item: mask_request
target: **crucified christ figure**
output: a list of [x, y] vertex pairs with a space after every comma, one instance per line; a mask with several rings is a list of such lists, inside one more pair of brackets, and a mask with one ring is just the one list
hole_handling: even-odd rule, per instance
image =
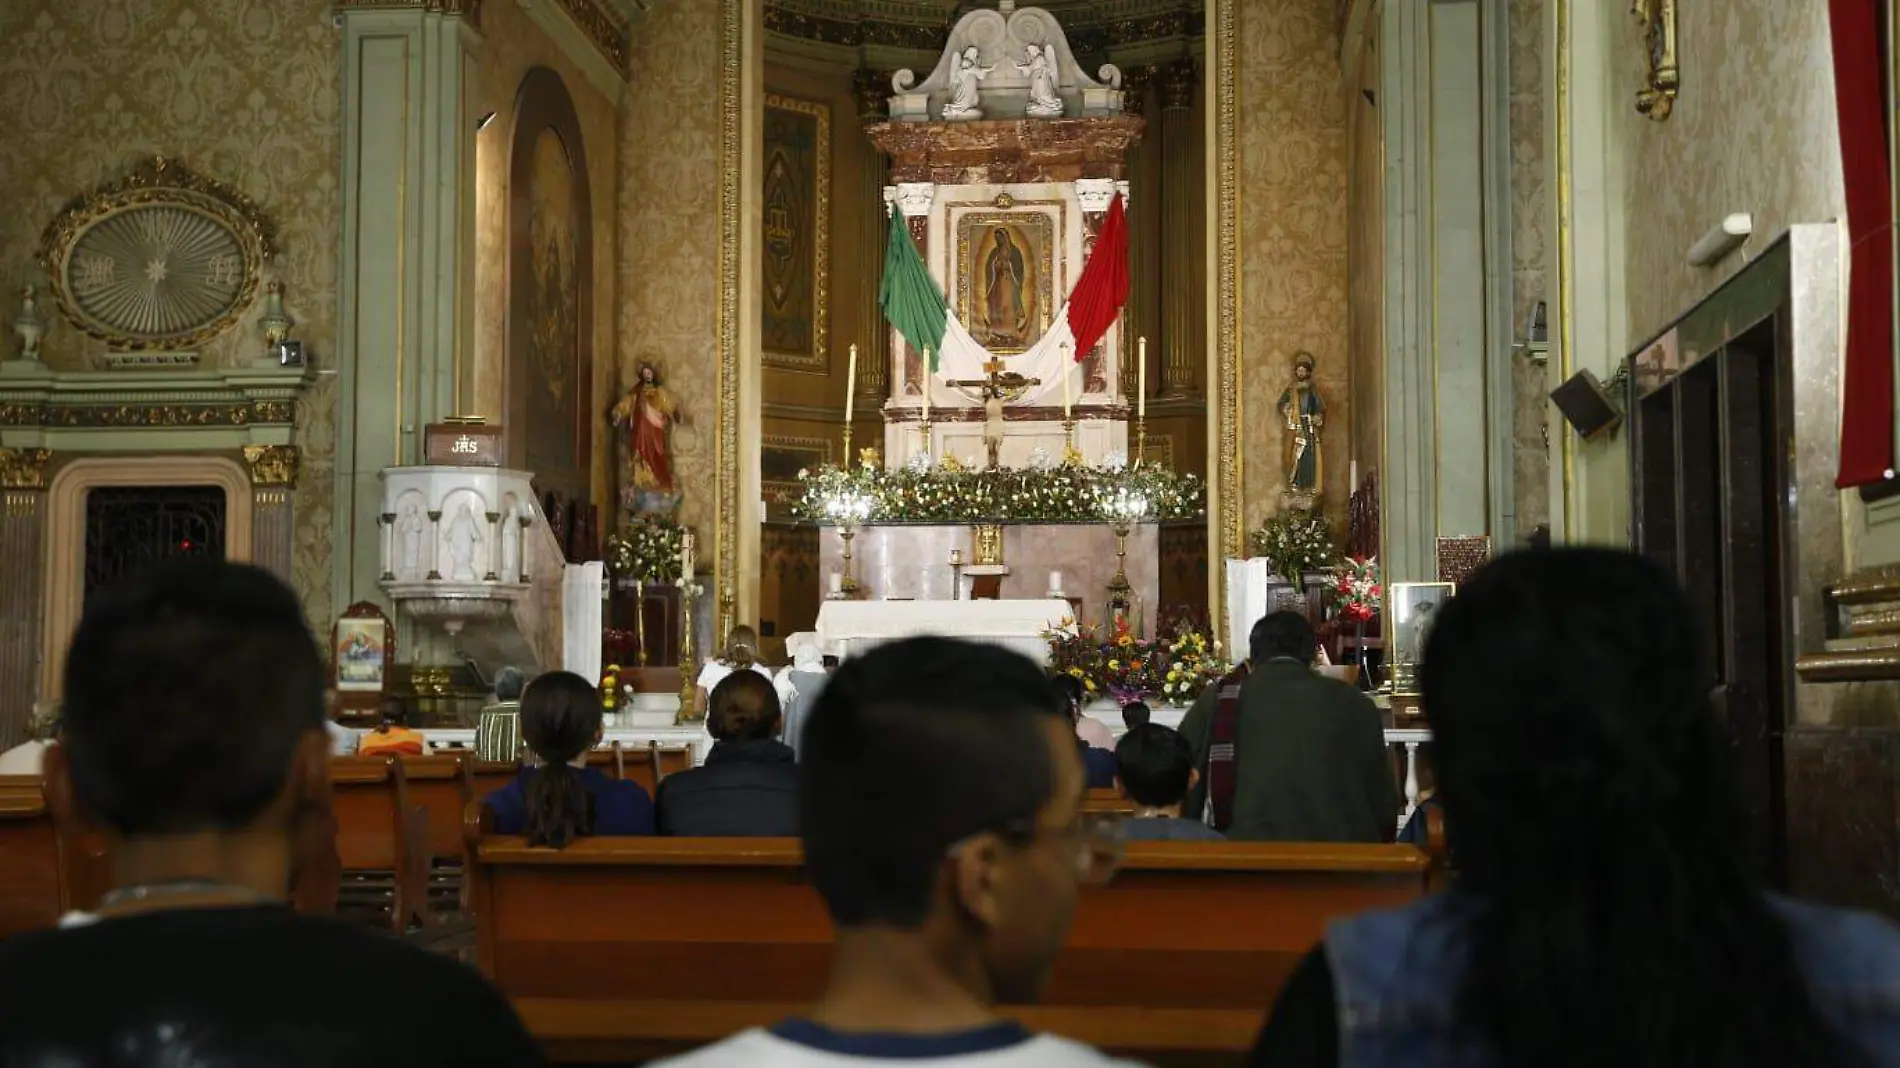
[[988, 375], [984, 379], [946, 381], [949, 386], [980, 390], [985, 409], [985, 422], [983, 438], [987, 453], [989, 470], [1001, 469], [999, 455], [1004, 436], [1004, 404], [1019, 398], [1028, 388], [1041, 384], [1041, 379], [1024, 377], [1020, 373], [1005, 370], [1000, 360], [992, 359], [983, 366]]

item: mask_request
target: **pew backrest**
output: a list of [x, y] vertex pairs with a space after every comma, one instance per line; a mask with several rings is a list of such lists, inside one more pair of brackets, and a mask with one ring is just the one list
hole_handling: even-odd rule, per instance
[[412, 920], [425, 920], [428, 859], [428, 811], [410, 801], [404, 758], [389, 756], [332, 757], [331, 772], [337, 858], [341, 872], [391, 872], [393, 877], [390, 923], [393, 930], [401, 933]]
[[[821, 994], [828, 970], [833, 931], [823, 904], [808, 882], [797, 841], [786, 839], [591, 838], [559, 851], [528, 848], [521, 839], [482, 835], [476, 828], [471, 850], [480, 961], [554, 1055], [594, 1048], [632, 1057], [712, 1039], [798, 1011]], [[1131, 842], [1122, 871], [1110, 885], [1082, 891], [1070, 935], [1040, 1005], [1011, 1010], [1032, 1025], [1128, 1053], [1232, 1053], [1245, 1050], [1288, 974], [1335, 916], [1407, 902], [1425, 893], [1430, 862], [1411, 846], [1237, 843]]]

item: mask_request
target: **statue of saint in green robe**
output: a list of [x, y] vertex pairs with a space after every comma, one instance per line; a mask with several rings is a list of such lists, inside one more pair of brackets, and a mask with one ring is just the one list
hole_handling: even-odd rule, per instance
[[1303, 351], [1296, 355], [1294, 365], [1294, 381], [1281, 395], [1277, 405], [1285, 430], [1283, 453], [1288, 493], [1295, 495], [1318, 496], [1323, 473], [1320, 435], [1324, 421], [1324, 405], [1313, 383], [1314, 357]]

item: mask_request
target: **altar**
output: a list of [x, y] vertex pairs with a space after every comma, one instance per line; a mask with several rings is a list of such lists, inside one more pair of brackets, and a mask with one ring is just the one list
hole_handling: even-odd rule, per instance
[[889, 642], [922, 635], [941, 635], [1002, 645], [1044, 664], [1049, 656], [1045, 632], [1061, 625], [1071, 612], [1067, 601], [1044, 598], [1019, 600], [874, 602], [832, 601], [821, 607], [815, 629], [824, 653], [843, 660]]
[[[963, 575], [957, 598], [970, 598], [975, 579], [989, 575], [1000, 579], [997, 594], [1003, 601], [1060, 597], [1079, 603], [1079, 618], [1082, 623], [1102, 624], [1106, 617], [1107, 589], [1117, 570], [1116, 538], [1109, 526], [1097, 524], [1015, 524], [1000, 526], [1001, 564], [979, 564], [976, 528], [965, 525], [883, 525], [862, 527], [852, 541], [852, 571], [865, 601], [952, 602], [954, 576]], [[1135, 617], [1154, 623], [1159, 590], [1159, 527], [1148, 523], [1133, 526], [1127, 540], [1126, 574], [1135, 596]], [[826, 526], [820, 533], [820, 573], [843, 577], [843, 542], [836, 527]], [[952, 566], [952, 552], [959, 554], [962, 567]]]

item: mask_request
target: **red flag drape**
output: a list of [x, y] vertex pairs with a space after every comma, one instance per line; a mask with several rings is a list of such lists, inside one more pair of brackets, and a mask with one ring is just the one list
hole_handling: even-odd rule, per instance
[[1078, 362], [1085, 358], [1115, 321], [1127, 299], [1130, 290], [1128, 239], [1123, 201], [1118, 193], [1111, 202], [1095, 246], [1070, 296], [1068, 320], [1075, 339], [1074, 358]]
[[1838, 487], [1844, 489], [1881, 481], [1892, 466], [1894, 446], [1894, 345], [1892, 191], [1886, 126], [1880, 28], [1874, 0], [1830, 0], [1829, 11], [1848, 226], [1851, 248]]

